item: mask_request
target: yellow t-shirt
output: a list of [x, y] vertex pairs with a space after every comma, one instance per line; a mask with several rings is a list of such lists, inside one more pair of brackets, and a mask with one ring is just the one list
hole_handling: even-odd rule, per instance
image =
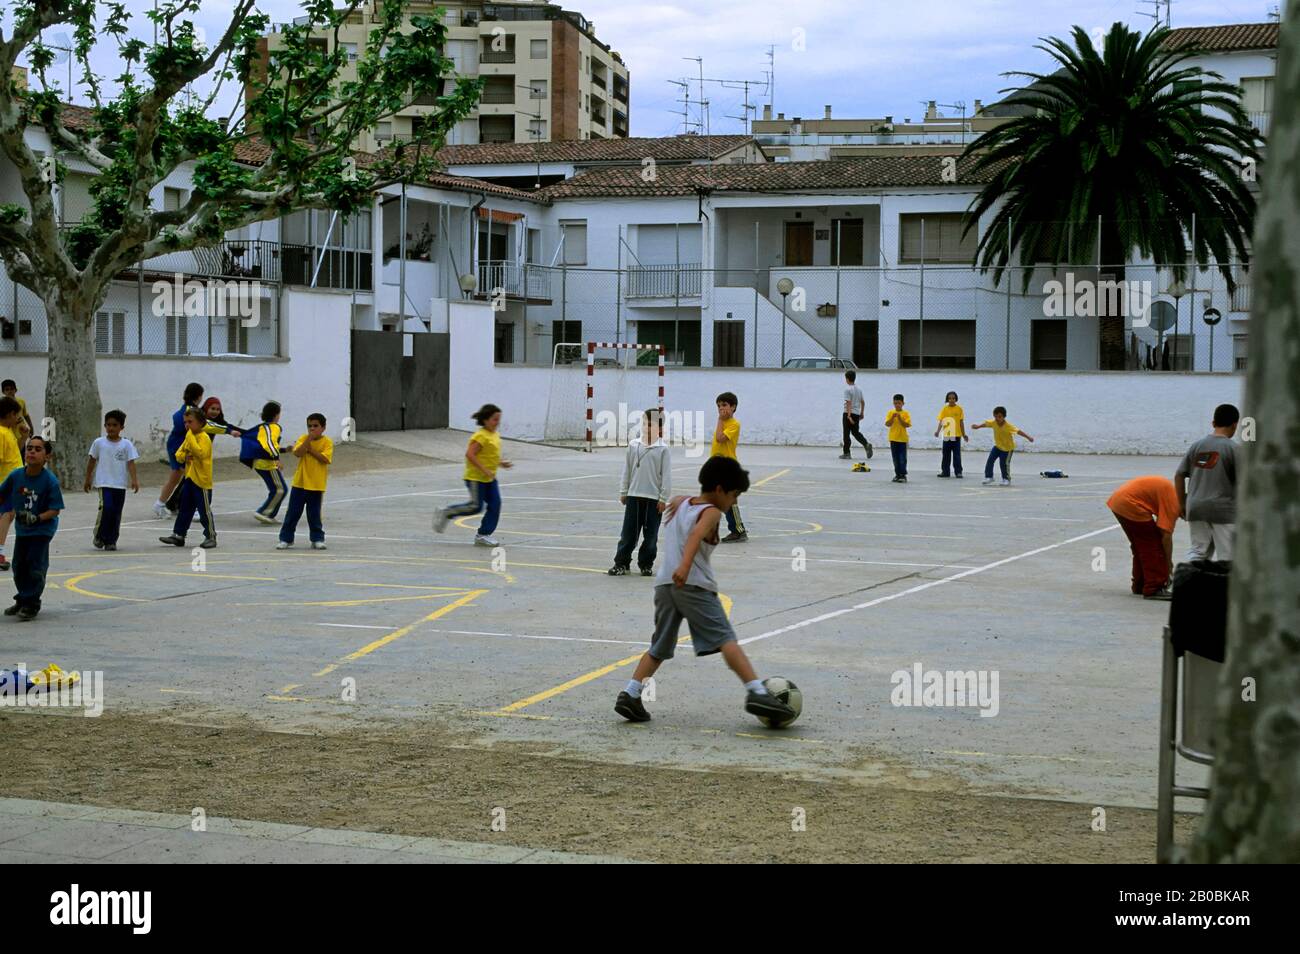
[[[305, 452], [298, 460], [297, 466], [292, 481], [292, 487], [310, 491], [325, 491], [328, 474], [328, 466]], [[314, 444], [314, 449], [332, 464], [333, 441], [323, 434]], [[308, 440], [309, 434], [303, 434], [295, 442], [292, 449], [296, 452]]]
[[1004, 422], [1003, 426], [998, 426], [995, 420], [985, 420], [984, 425], [993, 429], [995, 447], [999, 450], [1010, 452], [1015, 450], [1014, 434], [1019, 433], [1019, 428], [1009, 422]]
[[13, 470], [24, 466], [22, 456], [19, 451], [17, 437], [14, 431], [6, 426], [0, 425], [0, 481]]
[[[270, 459], [259, 459], [253, 461], [253, 470], [265, 471], [276, 470], [279, 462], [279, 448], [282, 432], [280, 425], [276, 423], [264, 423], [257, 428], [257, 441], [264, 451], [270, 455]], [[319, 488], [304, 488], [307, 489], [324, 489], [323, 485]], [[267, 436], [268, 428], [270, 432], [270, 441]]]
[[911, 426], [912, 422], [909, 412], [905, 410], [899, 411], [892, 409], [887, 413], [885, 421], [889, 425], [888, 438], [889, 442], [908, 442], [909, 438], [907, 428]]
[[937, 418], [941, 428], [941, 437], [946, 440], [959, 439], [962, 435], [962, 424], [964, 420], [964, 412], [960, 405], [949, 406], [945, 404]]
[[[478, 482], [493, 482], [501, 457], [501, 439], [499, 433], [481, 427], [471, 437], [471, 442], [479, 444], [478, 457], [479, 467], [474, 467], [467, 458], [463, 479]], [[482, 471], [488, 472], [486, 477]]]
[[720, 443], [716, 438], [716, 433], [711, 445], [710, 456], [721, 456], [738, 460], [737, 450], [741, 427], [740, 422], [733, 417], [723, 424], [723, 432], [726, 439], [725, 443]]
[[211, 438], [204, 432], [197, 434], [187, 430], [184, 441], [175, 454], [177, 461], [185, 465], [184, 476], [201, 489], [212, 490], [213, 484], [212, 448]]

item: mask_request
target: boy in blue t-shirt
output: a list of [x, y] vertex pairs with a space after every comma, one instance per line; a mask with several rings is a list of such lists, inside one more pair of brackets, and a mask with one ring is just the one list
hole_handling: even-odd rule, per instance
[[5, 616], [16, 616], [22, 621], [33, 620], [39, 612], [49, 564], [49, 546], [58, 526], [58, 516], [64, 505], [59, 482], [53, 473], [46, 469], [46, 464], [53, 452], [52, 443], [38, 435], [28, 439], [25, 451], [25, 467], [10, 473], [0, 484], [0, 512], [15, 511], [16, 537], [12, 566], [17, 593], [14, 605], [3, 611]]

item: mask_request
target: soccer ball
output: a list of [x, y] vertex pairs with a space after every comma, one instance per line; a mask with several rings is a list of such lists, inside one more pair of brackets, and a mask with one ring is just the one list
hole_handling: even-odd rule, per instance
[[779, 720], [766, 717], [759, 718], [761, 722], [770, 728], [783, 728], [793, 723], [798, 717], [802, 709], [802, 692], [792, 681], [783, 677], [775, 676], [763, 680], [763, 684], [774, 697], [792, 707], [795, 713], [793, 717], [785, 720]]

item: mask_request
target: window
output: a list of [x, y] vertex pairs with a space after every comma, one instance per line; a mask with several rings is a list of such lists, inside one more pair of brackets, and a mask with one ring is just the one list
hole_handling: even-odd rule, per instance
[[1234, 370], [1241, 371], [1245, 371], [1247, 367], [1248, 343], [1248, 337], [1245, 335], [1232, 335], [1233, 353], [1233, 364]]
[[392, 138], [392, 125], [391, 121], [384, 121], [376, 124], [375, 133], [375, 137], [377, 141], [385, 141]]
[[464, 74], [477, 72], [477, 40], [448, 40], [446, 46], [446, 54], [453, 64], [453, 71], [458, 74]]
[[187, 316], [183, 315], [166, 315], [166, 354], [180, 355], [189, 353], [188, 331]]
[[933, 320], [922, 323], [916, 319], [900, 321], [900, 343], [899, 368], [962, 368], [973, 369], [975, 365], [976, 322], [972, 320]]
[[238, 318], [231, 318], [226, 320], [226, 352], [233, 354], [248, 354], [248, 327], [244, 325], [242, 320]]
[[1258, 77], [1256, 78], [1243, 78], [1241, 82], [1242, 90], [1242, 108], [1246, 111], [1250, 124], [1262, 135], [1267, 135], [1273, 103], [1274, 77]]
[[585, 220], [561, 220], [561, 225], [564, 245], [563, 265], [587, 265], [587, 225]]
[[[863, 266], [863, 220], [854, 218], [832, 220], [831, 228], [831, 266]], [[843, 247], [841, 252], [841, 242]]]
[[545, 39], [532, 39], [530, 42], [530, 59], [546, 59], [548, 54], [548, 41]]
[[528, 263], [539, 263], [541, 260], [541, 233], [540, 229], [531, 228], [527, 230], [527, 249], [526, 254]]
[[545, 120], [539, 120], [533, 119], [529, 121], [528, 131], [530, 139], [538, 141], [545, 141], [547, 138], [547, 124]]
[[98, 354], [121, 354], [125, 352], [125, 314], [121, 312], [106, 312], [102, 311], [97, 313], [95, 324], [95, 349]]
[[529, 81], [530, 91], [530, 98], [537, 100], [546, 99], [547, 95], [547, 81], [543, 79], [534, 79]]
[[359, 53], [358, 44], [354, 42], [341, 42], [338, 47], [345, 52], [349, 61], [355, 61], [358, 57]]
[[173, 187], [164, 187], [163, 194], [163, 211], [177, 211], [186, 203], [186, 190]]
[[507, 364], [514, 363], [514, 349], [515, 327], [514, 322], [497, 321], [495, 325], [494, 362], [498, 364]]
[[945, 263], [968, 264], [973, 262], [977, 245], [976, 229], [972, 230], [962, 238], [963, 218], [962, 213], [922, 213], [900, 215], [900, 263]]
[[1031, 353], [1030, 366], [1031, 370], [1064, 370], [1067, 366], [1067, 321], [1056, 319], [1043, 319], [1031, 321]]

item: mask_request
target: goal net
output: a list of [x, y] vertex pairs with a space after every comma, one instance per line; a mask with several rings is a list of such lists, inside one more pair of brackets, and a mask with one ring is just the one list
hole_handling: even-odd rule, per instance
[[600, 446], [626, 446], [630, 438], [639, 436], [641, 416], [647, 408], [664, 408], [664, 351], [661, 345], [646, 344], [588, 342], [583, 343], [562, 343], [554, 345], [544, 432], [545, 441], [581, 443], [588, 451]]

